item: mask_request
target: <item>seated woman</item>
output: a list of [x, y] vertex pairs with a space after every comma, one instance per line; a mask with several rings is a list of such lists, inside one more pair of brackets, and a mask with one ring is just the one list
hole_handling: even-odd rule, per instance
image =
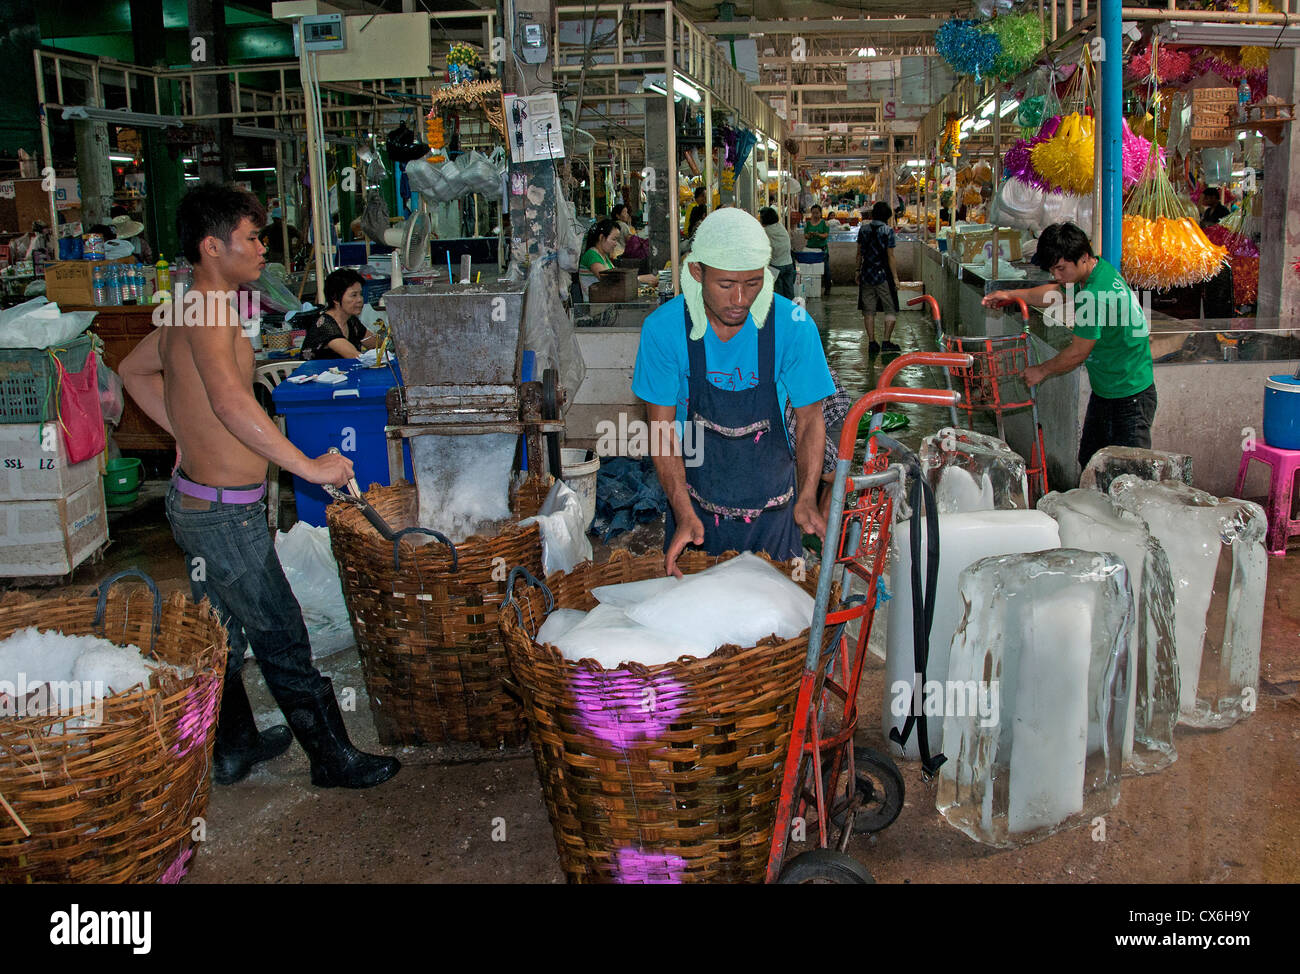
[[327, 359], [354, 359], [359, 357], [362, 349], [373, 346], [373, 340], [358, 317], [364, 306], [363, 291], [364, 278], [354, 270], [344, 268], [333, 271], [325, 280], [324, 291], [327, 306], [308, 327], [302, 350], [304, 360]]
[[[620, 226], [614, 219], [606, 218], [594, 224], [587, 235], [586, 247], [579, 261], [581, 269], [579, 279], [584, 298], [588, 298], [590, 286], [615, 267], [615, 258], [617, 253], [621, 252], [622, 243]], [[637, 276], [640, 283], [652, 284], [658, 282], [657, 274], [641, 274]]]

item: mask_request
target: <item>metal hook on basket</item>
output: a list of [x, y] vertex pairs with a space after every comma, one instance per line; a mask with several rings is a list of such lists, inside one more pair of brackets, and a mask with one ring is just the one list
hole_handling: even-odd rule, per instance
[[451, 571], [457, 570], [458, 564], [458, 554], [454, 544], [444, 535], [434, 530], [416, 526], [412, 526], [392, 534], [394, 557], [394, 570], [400, 570], [400, 549], [401, 539], [405, 536], [413, 534], [420, 534], [432, 537], [447, 546], [450, 550], [452, 563]]
[[514, 608], [520, 625], [524, 625], [522, 610], [518, 602], [514, 597], [515, 582], [522, 576], [529, 585], [542, 589], [546, 602], [546, 610], [548, 614], [554, 610], [555, 602], [553, 594], [545, 582], [538, 579], [525, 567], [521, 565], [512, 569], [508, 576], [506, 597], [502, 605], [502, 610], [509, 606]]
[[153, 596], [152, 624], [150, 653], [153, 653], [161, 625], [161, 594], [154, 581], [150, 576], [137, 568], [130, 568], [117, 573], [104, 580], [92, 593], [98, 598], [97, 608], [92, 621], [92, 628], [99, 636], [104, 637], [104, 619], [106, 612], [108, 594], [110, 589], [115, 583], [128, 576], [135, 576], [143, 580]]

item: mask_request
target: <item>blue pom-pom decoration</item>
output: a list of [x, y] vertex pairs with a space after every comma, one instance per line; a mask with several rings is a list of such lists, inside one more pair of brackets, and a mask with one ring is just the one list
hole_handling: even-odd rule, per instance
[[987, 25], [979, 21], [953, 18], [941, 25], [935, 36], [935, 45], [938, 53], [958, 74], [972, 74], [978, 79], [991, 70], [1002, 49], [1000, 40]]

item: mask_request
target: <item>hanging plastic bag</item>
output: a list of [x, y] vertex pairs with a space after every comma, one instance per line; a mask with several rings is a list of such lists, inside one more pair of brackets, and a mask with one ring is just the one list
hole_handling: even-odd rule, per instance
[[571, 311], [564, 305], [564, 298], [568, 293], [571, 272], [564, 271], [554, 259], [533, 260], [528, 270], [524, 314], [524, 347], [535, 352], [534, 379], [539, 378], [546, 368], [558, 369], [560, 385], [566, 390], [565, 410], [573, 403], [586, 374], [585, 364], [577, 339]]
[[536, 523], [539, 527], [542, 539], [543, 571], [548, 575], [556, 571], [568, 573], [579, 563], [593, 559], [593, 548], [586, 534], [585, 515], [578, 494], [561, 480], [556, 479], [537, 515], [518, 522], [521, 528]]
[[106, 434], [99, 396], [97, 356], [92, 349], [79, 373], [69, 373], [58, 358], [51, 353], [59, 379], [59, 421], [68, 455], [69, 463], [77, 463], [102, 453], [106, 446]]
[[97, 375], [99, 396], [102, 414], [105, 422], [116, 427], [120, 423], [124, 408], [124, 387], [120, 376], [104, 363], [102, 359], [98, 361]]
[[561, 195], [556, 204], [556, 243], [559, 265], [562, 270], [571, 273], [579, 271], [580, 267], [579, 262], [584, 242], [582, 229], [577, 220], [574, 204]]
[[312, 526], [300, 521], [287, 532], [277, 532], [275, 539], [276, 552], [292, 591], [301, 609], [308, 632], [313, 659], [317, 659], [350, 647], [355, 641], [336, 563], [330, 546], [328, 528]]

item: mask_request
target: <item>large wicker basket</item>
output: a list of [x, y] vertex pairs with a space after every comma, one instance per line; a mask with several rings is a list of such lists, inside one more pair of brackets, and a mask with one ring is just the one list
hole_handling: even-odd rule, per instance
[[[652, 667], [630, 664], [604, 671], [592, 661], [572, 662], [533, 638], [550, 610], [543, 590], [520, 583], [500, 619], [506, 650], [526, 708], [535, 758], [564, 873], [570, 882], [761, 882], [765, 874], [809, 633], [785, 641], [771, 638], [749, 648], [722, 647], [706, 659], [688, 658]], [[607, 565], [582, 564], [567, 576], [556, 574], [546, 579], [556, 607], [590, 610], [596, 603], [589, 591], [598, 586], [650, 578], [664, 573], [661, 552], [635, 557], [618, 550]], [[688, 552], [677, 560], [685, 574], [698, 573], [721, 559]], [[815, 594], [816, 571], [799, 583]], [[776, 565], [792, 577], [798, 562]]]
[[[541, 573], [541, 544], [539, 528], [511, 525], [494, 537], [475, 536], [455, 546], [455, 562], [447, 548], [435, 541], [416, 547], [403, 539], [395, 550], [353, 505], [334, 503], [326, 510], [330, 536], [352, 622], [379, 740], [385, 744], [420, 745], [449, 741], [477, 743], [483, 747], [518, 746], [524, 742], [528, 729], [519, 701], [507, 692], [502, 681], [509, 673], [500, 637], [497, 612], [506, 592], [507, 568], [520, 564]], [[364, 497], [392, 528], [400, 530], [417, 524], [418, 497], [415, 487], [405, 484], [389, 487], [373, 485]], [[535, 514], [545, 499], [552, 478], [529, 479], [511, 498], [516, 520]]]
[[[163, 602], [142, 586], [114, 590], [107, 599], [54, 597], [38, 599], [12, 593], [0, 602], [0, 639], [29, 626], [76, 635], [100, 635], [119, 645], [134, 644], [162, 661], [188, 669], [192, 677], [155, 676], [152, 687], [104, 697], [101, 714], [75, 721], [62, 714], [0, 717], [0, 881], [77, 883], [178, 882], [188, 870], [195, 843], [195, 822], [207, 813], [211, 755], [227, 651], [226, 632], [206, 600], [197, 606], [179, 592]], [[102, 626], [94, 624], [98, 607], [104, 606]]]

